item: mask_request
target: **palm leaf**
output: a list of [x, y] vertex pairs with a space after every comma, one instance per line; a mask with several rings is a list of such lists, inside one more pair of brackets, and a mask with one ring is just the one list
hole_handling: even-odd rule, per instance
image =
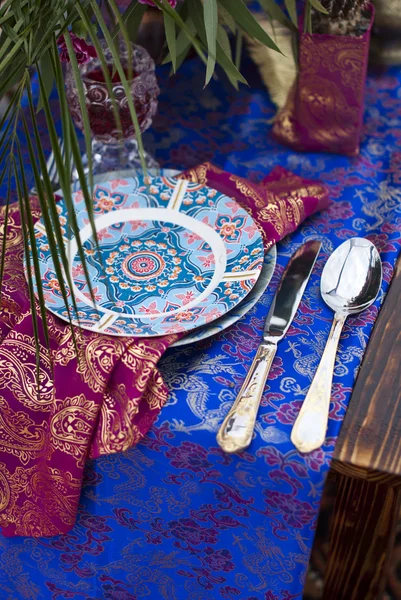
[[[52, 256], [56, 274], [65, 305], [68, 312], [74, 346], [76, 352], [78, 355], [78, 348], [76, 341], [74, 330], [72, 325], [67, 293], [64, 282], [64, 275], [61, 266], [58, 251], [59, 244], [57, 238], [53, 230], [53, 223], [48, 210], [53, 201], [54, 209], [57, 208], [52, 194], [48, 200], [46, 196], [43, 179], [49, 181], [45, 164], [43, 168], [43, 148], [40, 148], [39, 157], [42, 169], [42, 178], [36, 160], [36, 155], [32, 142], [28, 125], [25, 116], [22, 114], [23, 123], [31, 164], [33, 170], [36, 190], [41, 210], [42, 217], [45, 228], [50, 251]], [[31, 115], [34, 114], [33, 102], [30, 90], [28, 89], [28, 96]], [[36, 121], [33, 126], [35, 140], [37, 145], [38, 131]], [[31, 295], [32, 284], [30, 271], [28, 271], [29, 288]], [[41, 278], [37, 281], [37, 286], [42, 288], [42, 281]], [[74, 296], [72, 295], [72, 302], [77, 314]], [[56, 227], [61, 227], [57, 217], [57, 223]], [[64, 244], [62, 241], [62, 247], [64, 250]]]
[[5, 77], [2, 82], [0, 78], [0, 99], [8, 91], [12, 89], [17, 82], [21, 83], [25, 72], [25, 61], [22, 56], [13, 63], [12, 68], [8, 67], [4, 70]]
[[[35, 183], [41, 207], [42, 217], [44, 221], [56, 274], [65, 305], [68, 307], [68, 296], [64, 281], [66, 277], [70, 290], [73, 289], [71, 277], [69, 270], [69, 263], [65, 247], [57, 210], [56, 203], [54, 199], [51, 182], [46, 167], [46, 161], [35, 116], [32, 94], [28, 85], [28, 98], [33, 131], [42, 178], [39, 174], [36, 164], [35, 154], [32, 147], [30, 148], [31, 158], [31, 165], [34, 171]], [[25, 120], [25, 128], [28, 144], [30, 147], [30, 135]], [[74, 295], [71, 293], [71, 300], [76, 313], [78, 313]], [[57, 153], [56, 142], [53, 146], [53, 152]]]
[[0, 303], [1, 301], [2, 293], [5, 262], [6, 249], [7, 243], [8, 223], [11, 188], [11, 178], [12, 166], [10, 161], [4, 167], [1, 177], [1, 183], [3, 182], [5, 175], [8, 169], [8, 183], [6, 201], [6, 206], [4, 216], [3, 232], [2, 237], [0, 264]]
[[270, 19], [275, 20], [281, 24], [291, 29], [295, 28], [294, 27], [293, 23], [289, 20], [281, 8], [276, 4], [274, 0], [258, 0], [259, 3], [262, 9], [266, 12]]
[[[60, 180], [60, 184], [67, 211], [68, 219], [68, 225], [77, 241], [78, 253], [81, 260], [92, 300], [95, 304], [95, 299], [93, 293], [85, 258], [84, 250], [81, 242], [77, 220], [72, 198], [71, 190], [69, 169], [71, 148], [70, 137], [71, 132], [70, 123], [70, 115], [68, 109], [64, 88], [60, 87], [60, 92], [59, 96], [65, 148], [65, 159], [67, 164], [64, 163], [59, 144], [56, 129], [48, 99], [44, 96], [44, 111], [55, 160]], [[44, 85], [42, 77], [39, 71], [39, 80], [41, 93], [44, 94]], [[72, 282], [69, 271], [69, 263], [68, 266], [68, 282], [71, 293], [73, 289]], [[90, 205], [90, 199], [86, 188], [87, 201]], [[93, 223], [92, 232], [95, 232], [95, 227]], [[54, 67], [56, 71], [58, 67]], [[60, 76], [56, 73], [56, 77]], [[66, 268], [63, 262], [64, 269]]]
[[[14, 13], [9, 11], [10, 8], [15, 1], [16, 0], [6, 0], [2, 6], [0, 8], [0, 18], [4, 18], [4, 16], [7, 16], [14, 17]], [[26, 5], [29, 1], [30, 0], [21, 0], [21, 5]]]
[[191, 42], [194, 48], [203, 62], [207, 65], [207, 60], [204, 53], [202, 45], [192, 33], [190, 29], [187, 26], [185, 22], [177, 11], [171, 8], [170, 4], [164, 0], [153, 0], [155, 5], [159, 8], [165, 13], [169, 14], [186, 35]]
[[226, 26], [227, 26], [229, 30], [232, 34], [236, 34], [236, 24], [235, 20], [232, 16], [222, 5], [218, 5], [219, 20]]
[[[78, 63], [69, 32], [68, 31], [63, 35], [66, 43], [75, 84], [77, 89], [79, 101], [84, 127], [84, 133], [86, 153], [88, 159], [89, 171], [89, 184], [90, 192], [93, 193], [93, 186], [92, 151], [92, 147], [91, 132], [88, 112], [85, 97], [85, 93], [79, 69]], [[94, 230], [93, 219], [93, 212], [91, 203], [88, 211], [88, 206], [86, 206], [92, 227]], [[81, 186], [83, 182], [80, 180]]]
[[305, 9], [305, 15], [304, 32], [312, 33], [312, 29], [311, 4], [308, 2]]
[[[230, 40], [228, 36], [227, 32], [224, 27], [220, 26], [219, 25], [217, 33], [217, 39], [219, 46], [224, 54], [230, 62], [233, 62], [232, 52], [231, 47]], [[238, 90], [238, 83], [236, 79], [230, 71], [226, 71], [227, 76], [234, 88]], [[236, 70], [239, 72], [237, 67], [234, 65]]]
[[323, 6], [319, 0], [308, 0], [309, 4], [314, 8], [320, 12], [327, 15], [329, 14], [329, 11]]
[[[50, 51], [46, 51], [43, 55], [40, 60], [39, 66], [42, 76], [44, 82], [46, 97], [49, 98], [51, 94], [54, 84], [54, 76], [52, 68], [51, 58]], [[42, 94], [41, 92], [38, 103], [37, 112], [41, 111], [43, 107], [43, 101]]]
[[234, 2], [231, 0], [218, 0], [221, 4], [233, 17], [239, 26], [250, 36], [256, 39], [268, 47], [279, 52], [281, 52], [275, 43], [260, 25], [252, 14], [245, 5], [242, 0], [237, 0]]
[[218, 11], [217, 0], [204, 0], [204, 21], [206, 33], [207, 46], [208, 50], [208, 55], [206, 75], [205, 85], [208, 84], [214, 72], [216, 60], [217, 33], [218, 23]]
[[[128, 7], [124, 13], [122, 17], [129, 35], [130, 41], [135, 42], [136, 40], [138, 29], [146, 10], [146, 6], [137, 2], [137, 0], [133, 0]], [[115, 30], [113, 33], [113, 39], [119, 35], [120, 27], [118, 23]]]
[[[176, 43], [177, 63], [176, 68], [180, 67], [179, 60], [183, 54], [187, 55], [189, 50], [191, 47], [191, 40], [182, 29], [177, 38]], [[185, 22], [186, 26], [191, 32], [192, 36], [196, 35], [196, 28], [191, 17], [189, 15]], [[171, 57], [168, 53], [166, 57], [163, 61], [163, 65], [171, 61]]]
[[[133, 57], [131, 41], [129, 35], [125, 22], [122, 18], [119, 10], [114, 0], [108, 0], [108, 4], [109, 4], [115, 17], [121, 35], [127, 49], [128, 55], [128, 78], [130, 81], [133, 77]], [[115, 45], [113, 36], [110, 36], [113, 43], [113, 46], [118, 53], [118, 46]]]
[[[247, 82], [232, 62], [231, 53], [231, 49], [226, 44], [226, 36], [220, 32], [224, 29], [221, 26], [217, 31], [218, 36], [216, 47], [216, 61], [220, 64], [232, 83], [238, 81], [247, 84]], [[203, 5], [196, 0], [188, 0], [191, 11], [191, 16], [196, 27], [201, 40], [206, 46], [206, 33], [204, 24]]]
[[243, 42], [243, 35], [240, 29], [239, 31], [238, 29], [236, 37], [235, 58], [235, 65], [238, 70], [240, 70], [240, 66], [242, 54]]
[[285, 5], [292, 22], [297, 28], [298, 20], [297, 15], [296, 0], [285, 0]]
[[[27, 233], [29, 237], [29, 244], [27, 239], [25, 240], [25, 252], [27, 263], [27, 271], [31, 271], [29, 247], [31, 249], [33, 262], [33, 266], [36, 282], [40, 281], [41, 277], [35, 233], [30, 204], [28, 188], [26, 181], [21, 149], [19, 140], [17, 140], [19, 174], [22, 181], [22, 188], [19, 189], [22, 194], [23, 207], [21, 211], [24, 215], [25, 224], [22, 228], [24, 237]], [[38, 294], [38, 300], [43, 329], [46, 345], [50, 353], [50, 348], [49, 335], [47, 323], [46, 312], [43, 290], [42, 286], [37, 286]], [[36, 307], [33, 295], [32, 282], [33, 281], [29, 280], [31, 304], [35, 305], [35, 313], [32, 313], [32, 319], [36, 322]], [[34, 322], [34, 331], [35, 327], [37, 332], [37, 323]]]
[[23, 239], [25, 254], [27, 265], [29, 296], [35, 344], [36, 353], [36, 367], [37, 385], [38, 393], [40, 389], [39, 383], [40, 365], [40, 344], [38, 324], [35, 300], [31, 270], [31, 261], [29, 253], [28, 234], [27, 229], [25, 208], [23, 201], [23, 194], [16, 162], [13, 157], [14, 176], [17, 188], [21, 222], [21, 227], [23, 235]]
[[176, 26], [174, 21], [168, 13], [164, 13], [163, 17], [164, 19], [164, 23], [165, 31], [167, 46], [169, 50], [169, 55], [171, 59], [174, 74], [176, 72], [177, 64], [177, 58], [176, 35]]
[[[24, 43], [23, 39], [18, 40], [15, 44], [13, 48], [7, 53], [8, 48], [11, 43], [11, 39], [9, 37], [10, 44], [5, 44], [0, 51], [0, 72], [6, 69], [6, 68], [12, 61], [17, 53]], [[6, 55], [3, 59], [4, 53]]]
[[[0, 122], [0, 130], [2, 133], [0, 140], [0, 150], [6, 141], [8, 134], [13, 124], [15, 126], [17, 114], [19, 110], [19, 103], [23, 89], [23, 85], [20, 85], [15, 91], [3, 116]], [[0, 165], [3, 159], [0, 157]]]

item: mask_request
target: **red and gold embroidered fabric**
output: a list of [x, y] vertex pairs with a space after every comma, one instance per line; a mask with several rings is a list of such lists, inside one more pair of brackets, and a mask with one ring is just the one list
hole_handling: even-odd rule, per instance
[[289, 95], [285, 106], [278, 113], [273, 128], [273, 134], [279, 141], [299, 151], [323, 151], [353, 156], [358, 154], [361, 134], [364, 108], [365, 84], [369, 51], [370, 32], [373, 23], [374, 9], [371, 5], [371, 21], [368, 29], [362, 36], [352, 36], [300, 33], [299, 46], [299, 71], [296, 82]]

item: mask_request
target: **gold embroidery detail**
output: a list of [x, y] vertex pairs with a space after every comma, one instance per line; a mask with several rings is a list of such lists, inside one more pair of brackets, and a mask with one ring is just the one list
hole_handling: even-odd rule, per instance
[[87, 400], [83, 394], [81, 395], [54, 401], [54, 414], [51, 419], [49, 426], [50, 434], [50, 442], [53, 448], [72, 455], [76, 458], [77, 466], [84, 466], [89, 443], [91, 439], [99, 410], [99, 406], [95, 402]]
[[110, 372], [111, 373], [113, 364], [119, 359], [125, 348], [124, 343], [116, 338], [113, 339], [99, 336], [95, 336], [88, 341], [84, 352], [80, 352], [78, 358], [78, 371], [82, 376], [85, 383], [95, 392], [100, 392], [105, 390]]
[[46, 422], [37, 423], [32, 419], [23, 411], [13, 411], [4, 397], [0, 396], [0, 451], [8, 453], [18, 458], [22, 464], [26, 465], [30, 459], [36, 458], [44, 452], [46, 441]]
[[[11, 524], [15, 526], [15, 534], [23, 536], [48, 536], [60, 533], [59, 529], [51, 522], [51, 517], [55, 517], [63, 523], [66, 531], [75, 523], [77, 500], [82, 480], [73, 477], [70, 472], [66, 472], [53, 468], [42, 471], [38, 471], [37, 467], [27, 468], [17, 467], [13, 475], [8, 471], [4, 464], [0, 462], [0, 495], [1, 501], [0, 526], [5, 527]], [[15, 506], [18, 495], [23, 492], [27, 498], [22, 506]], [[42, 510], [45, 504], [47, 510]]]
[[163, 407], [167, 400], [168, 396], [168, 391], [165, 383], [159, 371], [155, 369], [149, 381], [148, 387], [147, 402], [148, 405], [151, 410], [159, 410]]
[[161, 351], [164, 345], [160, 348], [149, 346], [145, 341], [139, 341], [137, 344], [129, 346], [121, 358], [121, 362], [133, 372], [136, 378], [135, 384], [137, 389], [141, 392], [145, 390], [148, 380], [156, 365], [161, 355]]
[[94, 442], [94, 447], [98, 446], [100, 454], [108, 454], [127, 450], [139, 441], [143, 437], [138, 428], [133, 422], [139, 410], [140, 398], [131, 399], [127, 394], [125, 384], [119, 384], [112, 389], [110, 393], [106, 393], [102, 404], [99, 421]]
[[193, 168], [186, 171], [185, 174], [181, 174], [177, 176], [177, 179], [184, 179], [189, 181], [193, 183], [199, 183], [204, 185], [208, 185], [208, 180], [207, 175], [208, 171], [218, 174], [224, 173], [225, 172], [221, 169], [208, 162], [206, 162]]
[[[236, 187], [245, 197], [250, 199], [254, 201], [256, 208], [263, 208], [266, 204], [266, 198], [259, 194], [254, 187], [250, 185], [247, 181], [241, 178], [234, 175], [231, 175], [229, 180], [235, 183]], [[268, 195], [268, 192], [265, 193]]]
[[359, 138], [366, 66], [367, 35], [360, 38], [341, 36], [325, 36], [325, 42], [321, 43], [321, 36], [312, 36], [308, 34], [302, 34], [300, 48], [300, 72], [296, 83], [290, 92], [285, 106], [277, 115], [272, 131], [281, 140], [297, 149], [338, 151], [351, 155], [359, 154]]
[[24, 406], [36, 411], [48, 411], [53, 399], [53, 382], [50, 376], [51, 368], [48, 351], [40, 345], [40, 369], [39, 373], [40, 383], [40, 393], [38, 393], [35, 345], [34, 338], [11, 330], [8, 335], [2, 342], [0, 364], [0, 389], [6, 387], [13, 392], [15, 398]]

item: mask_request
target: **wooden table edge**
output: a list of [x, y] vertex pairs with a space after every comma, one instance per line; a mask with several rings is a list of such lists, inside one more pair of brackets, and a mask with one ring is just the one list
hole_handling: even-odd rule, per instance
[[401, 321], [396, 305], [401, 295], [401, 257], [397, 262], [389, 289], [373, 329], [342, 426], [333, 456], [333, 469], [347, 472], [353, 476], [374, 479], [380, 474], [401, 478]]

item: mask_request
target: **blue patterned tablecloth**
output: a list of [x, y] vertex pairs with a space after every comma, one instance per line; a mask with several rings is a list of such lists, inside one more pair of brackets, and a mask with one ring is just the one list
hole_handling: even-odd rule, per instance
[[[270, 136], [273, 107], [253, 65], [243, 65], [251, 87], [242, 87], [238, 94], [221, 79], [202, 90], [203, 68], [196, 59], [187, 63], [176, 77], [168, 80], [166, 70], [159, 73], [162, 91], [157, 119], [144, 140], [164, 167], [183, 168], [208, 160], [229, 171], [258, 180], [279, 164], [303, 176], [321, 179], [329, 186], [333, 202], [328, 210], [307, 221], [299, 231], [278, 245], [278, 264], [271, 284], [261, 300], [244, 319], [216, 337], [194, 346], [170, 351], [162, 361], [162, 369], [170, 390], [170, 399], [145, 442], [126, 453], [88, 462], [77, 524], [68, 535], [48, 539], [0, 538], [0, 597], [4, 600], [101, 600], [167, 599], [172, 600], [289, 600], [301, 598], [322, 492], [334, 447], [361, 360], [401, 247], [401, 70], [368, 76], [364, 136], [359, 159], [319, 154], [299, 155], [277, 145]], [[342, 336], [335, 370], [328, 436], [323, 449], [302, 457], [290, 443], [291, 427], [314, 374], [329, 331], [332, 315], [319, 296], [319, 282], [323, 265], [334, 248], [351, 236], [366, 236], [380, 248], [385, 276], [382, 290], [374, 306], [347, 322]], [[323, 248], [294, 323], [279, 347], [263, 398], [254, 440], [250, 448], [239, 456], [227, 456], [216, 446], [216, 431], [239, 390], [259, 342], [265, 316], [284, 267], [295, 250], [305, 239], [320, 238]]]

